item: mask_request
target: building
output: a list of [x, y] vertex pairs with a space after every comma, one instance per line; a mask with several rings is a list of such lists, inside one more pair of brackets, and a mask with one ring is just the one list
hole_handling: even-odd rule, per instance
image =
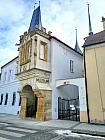
[[[88, 103], [88, 111], [89, 121], [92, 123], [98, 123], [105, 124], [105, 85], [104, 87], [105, 83], [105, 60], [105, 27], [104, 30], [98, 33], [88, 36], [85, 40], [85, 42], [83, 46], [84, 48], [84, 52], [85, 68], [86, 84], [87, 93]], [[105, 26], [105, 18], [103, 17], [102, 16], [103, 26], [104, 28]]]
[[16, 76], [15, 76], [17, 69], [17, 65], [18, 57], [15, 58], [3, 66], [1, 68], [1, 73], [0, 88], [0, 113], [6, 113], [11, 114], [18, 115], [20, 111], [20, 107], [21, 101], [20, 96], [18, 92], [19, 82]]
[[[38, 6], [33, 12], [33, 13], [30, 25], [28, 32], [24, 32], [24, 34], [20, 36], [20, 42], [18, 45], [19, 55], [17, 65], [17, 70], [16, 75], [17, 83], [19, 83], [15, 89], [16, 92], [18, 97], [20, 94], [21, 103], [21, 107], [15, 108], [17, 113], [19, 113], [20, 117], [33, 117], [37, 119], [37, 120], [41, 120], [58, 119], [59, 117], [59, 99], [70, 100], [77, 100], [76, 104], [77, 104], [79, 109], [80, 103], [83, 108], [85, 108], [85, 113], [87, 112], [86, 107], [86, 102], [84, 84], [82, 85], [85, 82], [81, 82], [81, 87], [80, 85], [79, 87], [78, 78], [83, 78], [83, 56], [79, 50], [79, 46], [74, 49], [69, 46], [57, 38], [51, 35], [51, 30], [47, 33], [45, 28], [42, 27], [41, 16], [40, 6]], [[59, 85], [59, 80], [64, 79], [76, 79], [77, 77], [77, 84], [76, 85], [72, 83], [65, 83], [65, 81], [64, 80], [62, 86]], [[65, 114], [67, 114], [70, 109], [69, 110], [71, 104], [75, 111], [76, 111], [74, 107], [75, 104], [71, 103], [67, 104], [69, 105], [65, 104], [66, 108], [65, 107], [66, 111]], [[79, 99], [79, 91], [81, 94], [83, 90], [85, 95], [81, 95]], [[8, 67], [13, 64], [9, 62]], [[3, 76], [3, 72], [2, 71], [1, 76], [1, 80]], [[4, 93], [7, 93], [7, 90], [5, 90]], [[0, 93], [3, 93], [2, 89]], [[84, 99], [80, 101], [80, 98]], [[67, 117], [64, 119], [68, 119], [68, 115]], [[8, 114], [9, 112], [4, 111]], [[11, 91], [11, 86], [9, 88]], [[63, 85], [64, 83], [65, 85], [64, 87]], [[69, 107], [68, 109], [67, 111], [67, 107]], [[0, 107], [3, 108], [3, 106]], [[4, 86], [5, 88], [5, 83]]]

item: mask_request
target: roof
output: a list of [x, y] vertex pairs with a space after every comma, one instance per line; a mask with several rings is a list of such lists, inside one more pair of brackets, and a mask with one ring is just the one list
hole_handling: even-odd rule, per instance
[[74, 48], [77, 52], [82, 53], [79, 47], [78, 41], [76, 40], [75, 48]]
[[82, 56], [84, 54], [79, 53], [79, 52], [72, 48], [68, 45], [60, 40], [54, 36], [52, 36], [50, 37], [58, 41], [63, 44], [70, 49]]
[[40, 28], [42, 26], [41, 23], [41, 15], [40, 6], [38, 6], [34, 11], [32, 17], [29, 29], [29, 31], [34, 31], [35, 29], [35, 27]]
[[77, 38], [77, 28], [76, 30], [76, 41], [75, 48], [74, 48], [77, 52], [82, 53], [79, 47], [78, 41]]
[[103, 43], [105, 43], [105, 30], [102, 31], [97, 33], [89, 36], [85, 38], [85, 42], [83, 46], [83, 47], [87, 47], [93, 45]]
[[7, 65], [12, 62], [16, 59], [18, 58], [18, 56], [16, 57], [7, 63], [1, 67], [1, 69]]

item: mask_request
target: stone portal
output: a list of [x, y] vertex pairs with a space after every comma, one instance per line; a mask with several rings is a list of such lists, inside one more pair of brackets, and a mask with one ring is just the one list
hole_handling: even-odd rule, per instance
[[21, 108], [20, 115], [22, 118], [25, 117], [35, 117], [36, 118], [37, 104], [37, 98], [35, 94], [34, 95], [34, 91], [33, 91], [31, 86], [29, 85], [25, 85], [27, 86], [23, 87], [21, 94], [22, 95], [20, 95], [22, 100], [21, 101]]

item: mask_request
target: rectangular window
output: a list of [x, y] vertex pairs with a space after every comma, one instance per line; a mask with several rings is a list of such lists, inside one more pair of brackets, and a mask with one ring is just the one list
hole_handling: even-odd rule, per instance
[[47, 43], [46, 43], [42, 41], [40, 43], [39, 58], [42, 60], [47, 61], [48, 57], [48, 47]]
[[21, 106], [21, 95], [19, 101], [19, 106]]
[[5, 72], [4, 75], [4, 81], [6, 81], [7, 76], [7, 72]]
[[5, 105], [7, 105], [8, 97], [8, 93], [6, 93], [5, 100], [4, 106]]
[[10, 81], [12, 72], [13, 71], [9, 70], [8, 79], [8, 81]]
[[32, 49], [32, 39], [30, 39], [30, 40], [26, 42], [23, 44], [22, 45], [20, 48], [20, 55], [19, 53], [20, 59], [20, 66], [25, 64], [31, 61]]
[[70, 60], [70, 72], [73, 73], [74, 73], [74, 61], [72, 60]]
[[15, 103], [16, 99], [16, 93], [14, 91], [13, 96], [12, 107]]
[[3, 99], [3, 94], [1, 94], [1, 98], [0, 105], [2, 105]]

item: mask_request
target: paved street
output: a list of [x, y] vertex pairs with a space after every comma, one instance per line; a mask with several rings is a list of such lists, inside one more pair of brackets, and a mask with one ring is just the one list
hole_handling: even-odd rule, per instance
[[[90, 125], [90, 126], [84, 124], [80, 124], [79, 122], [57, 120], [53, 120], [45, 122], [36, 121], [33, 119], [20, 119], [20, 118], [16, 116], [10, 115], [1, 114], [0, 117], [0, 140], [105, 140], [105, 138], [100, 136], [94, 136], [87, 134], [74, 133], [73, 131], [76, 131], [85, 128], [85, 129], [88, 128], [89, 130], [94, 129], [96, 127], [97, 131], [98, 130], [98, 126]], [[103, 132], [101, 131], [105, 132], [105, 128], [104, 126], [100, 126], [100, 131]], [[92, 126], [91, 128], [89, 127], [91, 126]]]

